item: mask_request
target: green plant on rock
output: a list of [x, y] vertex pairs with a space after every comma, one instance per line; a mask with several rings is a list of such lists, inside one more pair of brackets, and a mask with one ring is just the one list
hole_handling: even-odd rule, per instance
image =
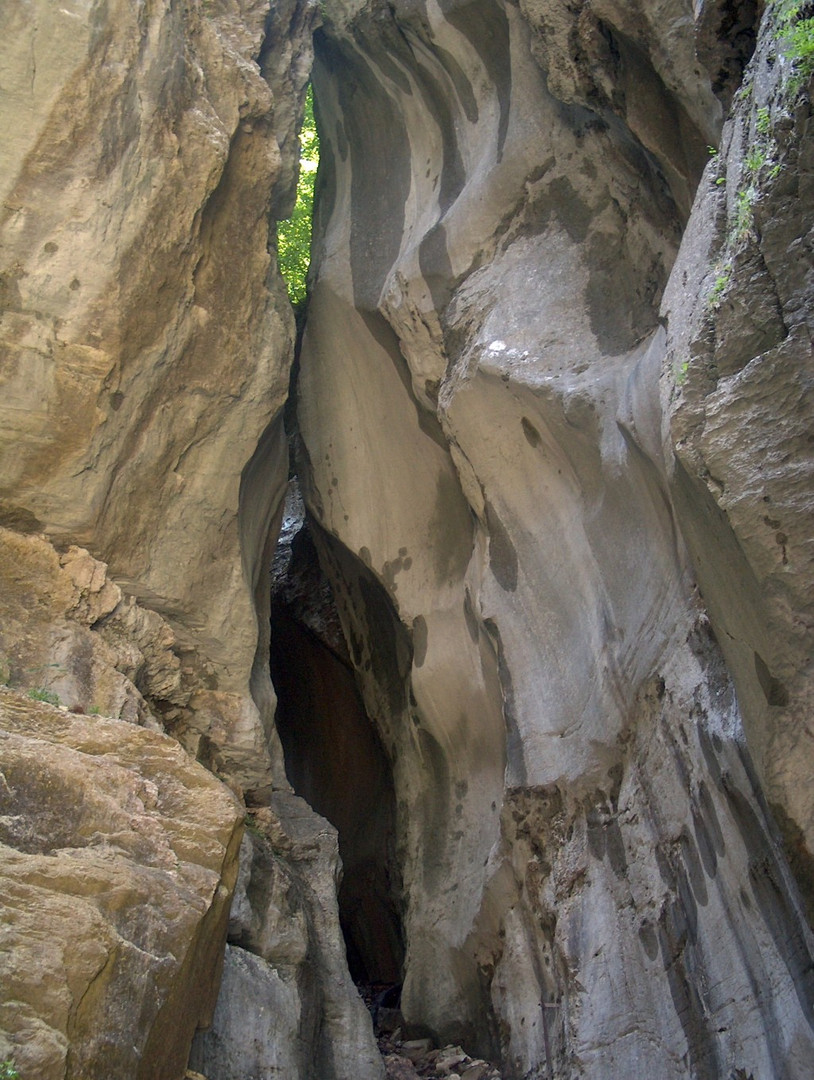
[[247, 812], [244, 821], [244, 825], [247, 831], [256, 837], [260, 839], [264, 838], [264, 834], [257, 822], [254, 816], [251, 812]]
[[20, 1080], [20, 1075], [12, 1059], [8, 1059], [0, 1063], [0, 1080]]
[[[33, 688], [28, 691], [28, 696], [30, 699], [51, 704], [56, 706], [60, 704], [59, 696], [54, 692], [41, 687], [39, 688]], [[0, 1074], [0, 1080], [2, 1080], [2, 1074]]]
[[767, 160], [767, 150], [764, 146], [756, 145], [751, 148], [747, 154], [745, 160], [745, 166], [750, 173], [755, 174], [759, 172]]
[[805, 0], [781, 0], [779, 7], [779, 35], [786, 57], [791, 61], [794, 68], [794, 74], [789, 82], [790, 88], [796, 90], [814, 75], [814, 17], [805, 13], [810, 12], [810, 3]]
[[713, 307], [717, 306], [723, 293], [731, 278], [732, 271], [732, 267], [728, 265], [719, 270], [714, 283], [707, 299], [708, 306]]
[[753, 184], [737, 192], [735, 203], [735, 219], [732, 231], [732, 240], [742, 240], [752, 232], [754, 221], [753, 208], [757, 198], [757, 191]]
[[277, 233], [278, 260], [280, 271], [286, 283], [290, 299], [298, 313], [304, 308], [310, 256], [315, 180], [319, 161], [319, 142], [314, 115], [313, 94], [310, 84], [306, 96], [304, 119], [300, 135], [300, 151], [299, 174], [295, 207], [290, 218], [279, 223]]

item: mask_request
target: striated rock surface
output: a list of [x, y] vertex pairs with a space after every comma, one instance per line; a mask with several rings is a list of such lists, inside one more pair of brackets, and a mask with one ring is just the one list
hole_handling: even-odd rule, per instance
[[[810, 747], [802, 744], [811, 640], [804, 518], [810, 519], [810, 309], [810, 105], [780, 54], [776, 8], [743, 10], [727, 27], [726, 5], [673, 3], [331, 4], [318, 37], [315, 81], [323, 151], [314, 277], [299, 378], [300, 469], [314, 533], [364, 696], [393, 766], [406, 950], [402, 1008], [407, 1022], [502, 1063], [507, 1075], [704, 1077], [807, 1074], [814, 1046], [811, 935], [799, 889], [810, 866]], [[725, 231], [737, 215], [746, 152], [757, 124], [773, 129], [778, 149], [754, 183], [754, 225], [731, 245], [732, 282], [709, 324], [706, 302]], [[732, 93], [757, 41], [758, 50], [739, 96], [712, 171], [726, 167], [725, 192], [710, 175], [690, 207]]]
[[814, 242], [811, 209], [814, 192], [814, 122], [810, 94], [794, 91], [794, 73], [778, 42], [778, 24], [770, 18], [717, 155], [708, 165], [678, 263], [663, 304], [668, 323], [667, 366], [670, 395], [664, 426], [676, 452], [671, 481], [698, 579], [736, 685], [749, 747], [810, 908], [814, 913], [814, 802], [810, 724], [814, 695], [811, 660], [811, 632], [814, 621], [811, 511], [814, 446], [811, 439], [813, 356]]
[[0, 861], [2, 924], [0, 1056], [13, 1059], [21, 1075], [51, 1080], [120, 1077], [166, 1079], [182, 1076], [195, 1027], [209, 1022], [214, 1008], [232, 889], [236, 878], [243, 812], [230, 792], [168, 737], [113, 720], [78, 716], [5, 689], [0, 694]]

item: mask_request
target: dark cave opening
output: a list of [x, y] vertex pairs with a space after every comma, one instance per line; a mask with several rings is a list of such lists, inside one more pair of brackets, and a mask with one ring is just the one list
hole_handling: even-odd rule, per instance
[[367, 715], [347, 650], [329, 584], [322, 573], [308, 523], [303, 523], [302, 503], [293, 485], [286, 506], [283, 529], [272, 569], [270, 670], [278, 701], [275, 720], [285, 755], [286, 773], [294, 791], [338, 830], [343, 872], [338, 894], [339, 911], [351, 977], [358, 983], [400, 983], [404, 953], [398, 897], [398, 877], [395, 855], [395, 797], [391, 766], [375, 728]]

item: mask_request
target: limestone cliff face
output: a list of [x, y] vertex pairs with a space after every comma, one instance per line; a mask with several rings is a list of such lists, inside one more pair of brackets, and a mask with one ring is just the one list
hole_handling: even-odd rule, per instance
[[[458, 2], [171, 0], [32, 0], [0, 9], [0, 191], [0, 682], [0, 790], [4, 925], [14, 922], [14, 959], [2, 984], [0, 1051], [37, 1076], [181, 1078], [196, 1025], [191, 1064], [213, 1080], [284, 1071], [291, 1080], [378, 1080], [384, 1071], [344, 956], [337, 833], [287, 789], [268, 668], [270, 629], [292, 640], [276, 650], [291, 777], [348, 829], [346, 891], [364, 912], [366, 859], [388, 910], [353, 924], [359, 950], [387, 937], [389, 966], [404, 965], [402, 1008], [409, 1025], [500, 1062], [504, 1077], [808, 1078], [813, 1055], [811, 693], [811, 104], [779, 42], [778, 4], [716, 0], [462, 0]], [[275, 265], [273, 223], [293, 202], [297, 124], [315, 47], [314, 82], [322, 146], [311, 292], [291, 426], [309, 521], [270, 623], [269, 574], [289, 471], [283, 415], [295, 326]], [[253, 815], [235, 863], [243, 807], [170, 738], [242, 794]], [[40, 948], [35, 912], [47, 914], [62, 966]], [[26, 698], [26, 690], [55, 693], [74, 714]], [[215, 1006], [228, 903], [234, 890], [221, 994]], [[339, 730], [341, 754], [306, 745]], [[374, 822], [361, 792], [382, 791]]]
[[[810, 690], [807, 539], [811, 506], [810, 423], [810, 120], [808, 97], [788, 88], [789, 63], [778, 54], [776, 12], [727, 26], [725, 5], [653, 4], [333, 4], [317, 39], [315, 81], [323, 145], [314, 280], [298, 384], [302, 475], [357, 672], [393, 763], [405, 913], [405, 1015], [443, 1038], [468, 1039], [518, 1078], [547, 1067], [562, 1076], [806, 1075], [812, 1054], [810, 932], [760, 787], [779, 810], [803, 885], [811, 844], [810, 753], [802, 735]], [[750, 228], [728, 242], [757, 124], [777, 142], [755, 184]], [[732, 94], [760, 34], [760, 47], [691, 214], [693, 197]], [[727, 289], [709, 304], [716, 269], [728, 259]]]
[[[279, 432], [272, 424], [264, 443], [280, 460], [253, 489], [242, 521], [237, 513], [241, 479], [262, 435], [278, 414], [287, 391], [293, 320], [271, 256], [270, 209], [284, 210], [293, 197], [297, 118], [310, 66], [312, 9], [296, 0], [274, 8], [254, 0], [136, 5], [118, 3], [5, 4], [0, 19], [3, 48], [0, 124], [10, 136], [1, 168], [3, 394], [0, 398], [0, 508], [3, 524], [46, 533], [59, 544], [78, 543], [109, 563], [119, 585], [172, 622], [183, 658], [184, 694], [163, 707], [194, 749], [201, 735], [210, 738], [222, 772], [244, 787], [261, 787], [269, 782], [270, 762], [257, 707], [247, 692], [258, 638], [252, 591], [286, 470]], [[270, 732], [274, 702], [260, 678], [254, 693]]]

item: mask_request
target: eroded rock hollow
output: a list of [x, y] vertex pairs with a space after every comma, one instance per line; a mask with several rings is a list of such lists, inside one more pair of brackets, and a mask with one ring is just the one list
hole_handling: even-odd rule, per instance
[[[400, 984], [403, 1030], [493, 1061], [504, 1078], [808, 1079], [814, 1054], [812, 695], [812, 121], [805, 4], [684, 0], [470, 0], [466, 2], [197, 0], [32, 2], [0, 9], [2, 252], [0, 487], [0, 831], [7, 943], [0, 1007], [0, 1053], [27, 1079], [180, 1078], [186, 1065], [212, 1080], [284, 1075], [294, 1080], [381, 1080], [385, 1069], [354, 981]], [[296, 327], [275, 262], [275, 225], [293, 206], [299, 123], [308, 79], [313, 79], [321, 146], [309, 295], [293, 399], [284, 419]]]

